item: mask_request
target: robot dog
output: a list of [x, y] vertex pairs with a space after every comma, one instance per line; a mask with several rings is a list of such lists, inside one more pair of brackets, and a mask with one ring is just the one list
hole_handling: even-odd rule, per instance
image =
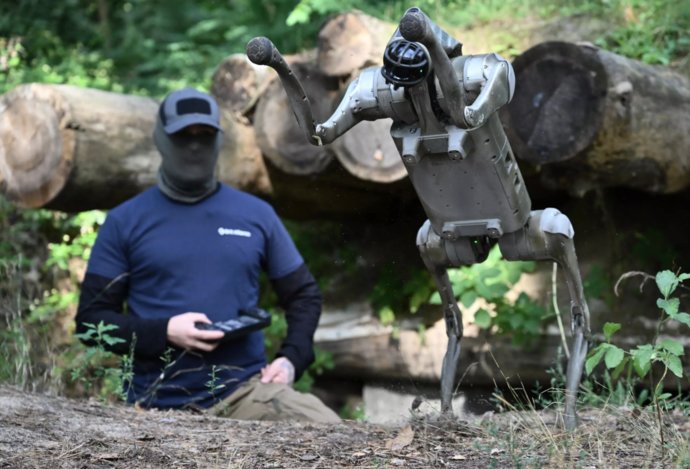
[[383, 67], [366, 68], [350, 85], [333, 115], [323, 123], [314, 123], [309, 101], [300, 84], [272, 42], [264, 37], [253, 38], [247, 45], [247, 55], [254, 64], [270, 66], [277, 71], [304, 136], [313, 145], [329, 144], [362, 120], [393, 119], [390, 132], [428, 219], [419, 230], [416, 242], [425, 265], [432, 275], [441, 296], [448, 341], [442, 367], [441, 390], [442, 414], [452, 414], [451, 401], [460, 354], [460, 344], [463, 333], [462, 319], [447, 272], [447, 268], [482, 263], [496, 242], [506, 260], [553, 260], [564, 270], [571, 303], [572, 344], [567, 368], [564, 421], [567, 429], [576, 428], [576, 397], [588, 348], [590, 329], [589, 310], [585, 299], [573, 241], [574, 231], [570, 220], [555, 208], [532, 211], [530, 197], [497, 113], [514, 96], [515, 76], [511, 64], [495, 53], [462, 56], [462, 45], [429, 19], [418, 7], [407, 9], [385, 50]]

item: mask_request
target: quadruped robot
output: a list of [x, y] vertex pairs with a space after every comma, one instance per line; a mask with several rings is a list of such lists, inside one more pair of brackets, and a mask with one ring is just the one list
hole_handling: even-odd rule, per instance
[[553, 260], [564, 270], [570, 298], [572, 341], [566, 376], [564, 424], [568, 430], [576, 427], [576, 397], [588, 348], [590, 329], [589, 310], [585, 299], [573, 241], [574, 231], [570, 220], [555, 208], [531, 211], [531, 202], [525, 184], [496, 111], [511, 100], [515, 86], [515, 76], [511, 64], [495, 53], [462, 56], [462, 45], [429, 19], [418, 7], [407, 9], [385, 50], [383, 67], [365, 68], [349, 86], [338, 107], [327, 121], [319, 124], [314, 122], [309, 101], [301, 85], [271, 41], [264, 37], [253, 38], [247, 45], [247, 57], [255, 64], [270, 66], [276, 70], [305, 138], [316, 146], [330, 143], [361, 121], [391, 118], [393, 122], [390, 132], [428, 219], [418, 231], [416, 242], [425, 266], [432, 274], [442, 300], [448, 343], [442, 367], [441, 384], [442, 414], [452, 414], [452, 397], [460, 355], [460, 344], [463, 332], [462, 319], [446, 269], [485, 261], [491, 247], [497, 243], [506, 260]]

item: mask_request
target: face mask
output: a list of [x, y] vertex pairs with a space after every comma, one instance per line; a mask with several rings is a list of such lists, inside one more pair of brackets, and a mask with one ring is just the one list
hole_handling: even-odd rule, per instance
[[200, 201], [215, 191], [218, 185], [215, 175], [215, 170], [222, 138], [221, 131], [213, 135], [202, 135], [190, 136], [183, 133], [166, 134], [160, 121], [158, 119], [153, 136], [154, 142], [162, 157], [162, 161], [158, 175], [158, 185], [162, 192], [172, 199], [182, 202], [191, 203]]

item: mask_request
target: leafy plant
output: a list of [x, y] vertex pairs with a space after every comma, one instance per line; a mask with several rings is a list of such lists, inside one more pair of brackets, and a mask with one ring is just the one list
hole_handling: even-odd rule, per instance
[[380, 320], [384, 325], [392, 324], [396, 318], [396, 314], [416, 314], [421, 306], [428, 302], [435, 289], [432, 279], [427, 270], [422, 269], [405, 272], [393, 267], [389, 267], [382, 270], [369, 296], [369, 300], [373, 308], [378, 314]]
[[125, 362], [124, 367], [119, 356], [107, 350], [105, 346], [112, 346], [125, 341], [122, 339], [108, 334], [119, 327], [112, 324], [104, 324], [102, 320], [99, 324], [85, 323], [86, 331], [80, 334], [75, 334], [76, 338], [94, 343], [94, 346], [83, 346], [83, 352], [75, 356], [75, 360], [71, 362], [69, 368], [71, 380], [82, 385], [88, 393], [95, 385], [100, 385], [100, 395], [104, 400], [113, 397], [123, 400], [127, 399], [126, 384], [131, 378], [133, 360], [131, 355]]
[[[660, 310], [660, 316], [652, 343], [638, 345], [633, 349], [627, 351], [611, 343], [612, 336], [622, 327], [617, 323], [605, 323], [603, 330], [606, 342], [598, 345], [590, 353], [585, 365], [586, 373], [590, 374], [597, 365], [603, 361], [607, 369], [616, 370], [622, 370], [626, 365], [632, 366], [639, 377], [644, 378], [650, 371], [654, 363], [660, 363], [664, 368], [664, 378], [668, 370], [679, 378], [683, 378], [683, 366], [680, 358], [684, 352], [683, 345], [679, 341], [668, 338], [660, 339], [660, 334], [665, 325], [670, 321], [674, 321], [690, 327], [690, 314], [680, 311], [680, 302], [679, 298], [671, 296], [682, 282], [690, 278], [690, 274], [682, 274], [678, 275], [668, 270], [658, 272], [655, 278], [658, 289], [661, 294], [656, 303]], [[661, 379], [657, 385], [657, 390], [661, 384]]]
[[205, 386], [211, 394], [215, 396], [216, 392], [221, 390], [226, 387], [225, 384], [221, 383], [218, 374], [219, 369], [218, 369], [217, 365], [213, 365], [210, 372], [209, 376], [209, 380], [205, 384]]
[[[0, 333], [0, 355], [3, 363], [0, 367], [0, 380], [11, 382], [20, 386], [38, 388], [60, 386], [60, 373], [53, 373], [50, 368], [59, 366], [64, 340], [56, 324], [68, 317], [68, 312], [76, 303], [77, 295], [71, 269], [75, 267], [71, 256], [82, 259], [89, 240], [82, 240], [82, 231], [93, 231], [96, 227], [91, 223], [93, 214], [89, 212], [75, 216], [46, 210], [22, 210], [9, 204], [4, 198], [0, 198], [0, 230], [3, 234], [0, 243], [0, 313], [4, 321]], [[70, 243], [76, 243], [74, 248], [62, 248]]]
[[612, 2], [611, 6], [623, 19], [623, 25], [613, 29], [597, 42], [603, 47], [613, 50], [622, 55], [640, 60], [646, 63], [668, 65], [676, 58], [686, 54], [690, 51], [690, 14], [687, 7], [683, 7], [681, 3], [670, 0], [628, 0]]
[[[492, 330], [500, 334], [510, 334], [515, 344], [523, 344], [535, 338], [541, 331], [542, 324], [549, 316], [546, 310], [523, 292], [512, 302], [506, 298], [506, 294], [519, 280], [523, 273], [532, 272], [535, 268], [535, 262], [509, 262], [502, 260], [498, 247], [494, 247], [490, 252], [488, 257], [483, 263], [457, 269], [449, 269], [448, 273], [456, 298], [465, 308], [469, 308], [481, 297], [487, 305], [478, 309], [475, 314], [474, 320], [476, 325], [485, 330]], [[433, 304], [441, 304], [440, 295], [435, 291], [429, 301]]]
[[[625, 370], [634, 370], [640, 379], [648, 377], [652, 390], [652, 399], [657, 411], [662, 451], [664, 446], [664, 437], [662, 429], [661, 414], [662, 404], [670, 398], [672, 394], [663, 392], [663, 385], [669, 371], [679, 379], [684, 378], [683, 366], [681, 358], [684, 354], [684, 348], [682, 343], [673, 339], [660, 337], [665, 325], [672, 321], [690, 327], [690, 314], [680, 311], [680, 298], [672, 296], [683, 282], [690, 278], [690, 274], [684, 273], [676, 274], [668, 269], [657, 273], [655, 277], [656, 285], [661, 295], [657, 300], [656, 304], [660, 311], [660, 315], [654, 336], [650, 343], [637, 345], [634, 349], [626, 350], [611, 343], [613, 335], [622, 327], [617, 323], [605, 323], [603, 330], [606, 341], [592, 349], [585, 364], [585, 370], [588, 375], [603, 361], [607, 370], [613, 370], [612, 374], [615, 379]], [[653, 364], [659, 364], [663, 369], [661, 377], [653, 378]]]

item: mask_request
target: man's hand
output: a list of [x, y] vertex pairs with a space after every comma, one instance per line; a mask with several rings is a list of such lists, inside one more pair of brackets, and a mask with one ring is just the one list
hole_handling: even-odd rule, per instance
[[221, 331], [216, 331], [200, 330], [195, 327], [195, 322], [201, 322], [211, 324], [211, 322], [205, 314], [194, 312], [189, 312], [174, 316], [169, 320], [167, 328], [167, 340], [171, 343], [179, 347], [186, 349], [207, 352], [213, 351], [218, 345], [217, 341], [223, 337], [224, 333]]
[[295, 369], [293, 364], [285, 357], [279, 357], [261, 370], [261, 382], [265, 384], [268, 383], [274, 383], [292, 385], [295, 377]]

